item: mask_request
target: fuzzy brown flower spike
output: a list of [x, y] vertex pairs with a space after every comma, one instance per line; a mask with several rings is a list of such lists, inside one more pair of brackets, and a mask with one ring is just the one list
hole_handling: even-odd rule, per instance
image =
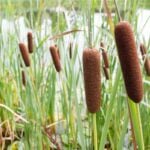
[[69, 48], [69, 56], [71, 60], [72, 58], [72, 43], [70, 41]]
[[104, 43], [102, 42], [101, 41], [100, 45], [102, 49], [102, 55], [105, 67], [108, 68], [109, 68], [109, 64], [107, 52], [105, 49]]
[[22, 83], [25, 87], [26, 85], [26, 78], [24, 70], [22, 70]]
[[101, 89], [100, 84], [101, 84], [100, 67], [100, 52], [95, 49], [88, 49], [88, 48], [84, 50], [83, 55], [83, 63], [84, 81], [85, 91], [87, 107], [90, 113], [95, 113], [99, 110], [100, 106], [101, 92], [100, 93]]
[[61, 67], [59, 55], [57, 51], [57, 47], [55, 46], [50, 46], [50, 51], [53, 61], [54, 64], [57, 72], [60, 72], [61, 71]]
[[103, 68], [104, 74], [106, 78], [106, 80], [109, 80], [109, 75], [108, 68], [107, 68], [104, 66]]
[[33, 51], [33, 40], [32, 33], [30, 32], [28, 32], [27, 37], [28, 43], [28, 47], [29, 53], [32, 53]]
[[150, 76], [150, 59], [146, 56], [147, 54], [146, 47], [142, 44], [140, 44], [140, 49], [144, 62], [144, 64], [145, 70], [148, 76]]
[[22, 57], [27, 68], [28, 67], [30, 66], [30, 60], [28, 51], [26, 45], [23, 43], [19, 43], [19, 46]]
[[136, 47], [136, 45], [133, 32], [131, 26], [128, 22], [124, 21], [122, 21], [116, 25], [115, 30], [115, 38], [118, 51], [119, 59], [120, 61], [123, 74], [125, 85], [128, 96], [135, 102], [137, 103], [141, 101], [143, 96], [143, 89], [142, 76], [139, 62]]
[[55, 46], [56, 47], [59, 58], [60, 59], [61, 59], [60, 54], [59, 48], [56, 43]]

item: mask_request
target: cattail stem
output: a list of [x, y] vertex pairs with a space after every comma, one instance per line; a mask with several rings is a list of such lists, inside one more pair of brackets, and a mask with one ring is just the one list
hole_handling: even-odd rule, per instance
[[104, 1], [104, 8], [106, 12], [108, 19], [108, 23], [110, 26], [110, 30], [113, 35], [114, 33], [114, 25], [112, 17], [110, 8], [108, 6], [108, 0], [104, 0], [103, 3]]
[[141, 120], [140, 116], [139, 105], [134, 103], [131, 99], [128, 99], [129, 110], [131, 114], [132, 124], [133, 122], [133, 127], [135, 135], [136, 142], [138, 146], [138, 149], [141, 150], [145, 150], [144, 145], [143, 133], [142, 128]]
[[118, 7], [116, 0], [114, 0], [115, 6], [117, 12], [118, 20], [121, 21], [122, 20]]
[[88, 14], [87, 18], [88, 16], [88, 44], [89, 48], [92, 48], [92, 23], [91, 18], [92, 20], [91, 15], [91, 0], [88, 0], [88, 11], [87, 16]]
[[94, 150], [98, 150], [97, 137], [97, 130], [96, 117], [96, 113], [95, 113], [92, 115], [93, 119], [93, 136], [94, 146]]
[[132, 120], [131, 116], [131, 112], [129, 108], [129, 102], [128, 104], [128, 109], [130, 121], [131, 129], [132, 134], [132, 138], [134, 150], [137, 150], [137, 145], [135, 137], [134, 129]]

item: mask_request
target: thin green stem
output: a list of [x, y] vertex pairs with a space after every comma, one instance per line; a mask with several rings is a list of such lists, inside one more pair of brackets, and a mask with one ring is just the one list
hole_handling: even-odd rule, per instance
[[114, 0], [115, 7], [117, 12], [118, 20], [121, 21], [122, 20], [121, 16], [119, 12], [118, 6], [116, 0]]
[[95, 113], [92, 115], [93, 119], [93, 134], [94, 146], [94, 150], [98, 150], [97, 143], [97, 130], [96, 117], [96, 113]]
[[91, 49], [92, 47], [92, 30], [91, 17], [91, 0], [89, 0], [88, 3], [88, 11], [87, 16], [88, 14], [87, 18], [88, 16], [88, 41], [89, 39], [88, 44]]
[[128, 98], [128, 103], [131, 114], [132, 124], [133, 122], [133, 127], [135, 135], [136, 142], [138, 146], [139, 150], [143, 150], [145, 149], [144, 147], [144, 143], [143, 134], [141, 120], [140, 116], [139, 105], [134, 103], [133, 101]]

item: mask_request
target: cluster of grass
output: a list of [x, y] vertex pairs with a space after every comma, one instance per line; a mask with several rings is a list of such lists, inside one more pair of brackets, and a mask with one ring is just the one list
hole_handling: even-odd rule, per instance
[[[82, 49], [80, 45], [84, 45], [84, 48], [88, 47], [89, 40], [92, 40], [92, 45], [99, 49], [101, 40], [104, 42], [108, 53], [110, 65], [109, 70], [110, 79], [107, 81], [102, 71], [101, 109], [96, 113], [97, 133], [97, 144], [99, 150], [107, 149], [120, 150], [124, 147], [133, 148], [133, 141], [130, 129], [130, 122], [127, 99], [126, 93], [117, 56], [117, 52], [114, 39], [114, 26], [119, 20], [115, 3], [112, 0], [115, 16], [111, 17], [108, 10], [102, 1], [92, 0], [90, 14], [87, 8], [87, 1], [83, 0], [79, 1], [63, 1], [59, 0], [55, 1], [42, 0], [32, 1], [25, 1], [9, 0], [6, 1], [2, 0], [0, 23], [0, 149], [47, 149], [51, 148], [60, 149], [93, 149], [93, 130], [92, 116], [86, 109], [83, 79]], [[135, 128], [137, 144], [140, 150], [144, 150], [142, 141], [140, 141], [142, 135], [138, 133], [139, 116], [135, 114], [140, 111], [145, 149], [150, 149], [150, 122], [149, 118], [150, 114], [150, 104], [149, 100], [150, 96], [149, 90], [150, 84], [149, 78], [143, 69], [144, 96], [138, 111], [134, 104], [130, 103], [133, 120], [137, 125]], [[26, 68], [21, 57], [18, 44], [22, 38], [20, 37], [21, 29], [16, 22], [14, 32], [8, 32], [6, 36], [5, 30], [2, 30], [2, 23], [3, 19], [14, 21], [21, 16], [23, 16], [27, 27], [32, 30], [34, 38], [34, 52], [30, 54], [31, 66]], [[118, 10], [122, 18], [129, 21], [133, 26], [137, 42], [142, 42], [139, 34], [137, 30], [137, 23], [138, 17], [136, 14], [141, 2], [137, 0], [128, 0], [121, 3], [117, 3]], [[70, 28], [63, 13], [57, 12], [53, 14], [47, 12], [45, 8], [52, 6], [65, 6], [70, 11], [74, 11], [77, 6], [80, 11], [76, 11], [76, 21]], [[55, 69], [49, 51], [49, 46], [56, 43], [59, 48], [61, 60], [62, 69], [59, 74]], [[94, 25], [94, 19], [95, 7], [100, 13], [105, 11], [105, 15], [102, 16], [103, 23], [98, 27]], [[68, 30], [79, 29], [84, 31], [74, 32], [54, 40], [49, 40], [53, 36], [59, 34]], [[45, 25], [44, 39], [41, 32], [42, 24], [44, 18], [52, 20], [52, 27]], [[26, 87], [22, 83], [22, 70], [24, 70], [26, 78]], [[69, 45], [71, 41], [73, 43], [72, 50], [72, 57], [70, 60], [69, 51]], [[88, 36], [87, 32], [87, 26], [92, 31]], [[142, 5], [145, 6], [150, 1], [143, 1]], [[79, 39], [82, 35], [84, 38], [82, 44]], [[47, 35], [47, 29], [53, 32]], [[143, 67], [143, 62], [141, 59], [141, 67]], [[37, 11], [35, 15], [34, 11], [35, 7]], [[89, 35], [93, 38], [88, 39]], [[27, 42], [25, 38], [23, 42]], [[24, 65], [21, 68], [20, 64]], [[97, 32], [94, 31], [96, 27]], [[147, 43], [147, 49], [149, 44]], [[91, 21], [89, 25], [89, 20]]]
[[[59, 0], [50, 0], [52, 1], [46, 0], [39, 1], [37, 0], [1, 0], [0, 7], [1, 10], [4, 10], [10, 7], [14, 14], [18, 14], [18, 12], [24, 13], [30, 11], [30, 10], [29, 6], [33, 6], [32, 10], [36, 12], [38, 12], [39, 5], [42, 3], [44, 3], [46, 7], [44, 8], [47, 9], [48, 9], [52, 7], [54, 8], [58, 6]], [[61, 6], [67, 9], [68, 10], [72, 10], [72, 8], [82, 10], [81, 7], [81, 1], [79, 0], [74, 0], [76, 1], [70, 0], [72, 1], [67, 0], [63, 0], [63, 1], [60, 0], [61, 4]], [[150, 1], [148, 0], [138, 0], [137, 2], [139, 3], [138, 7], [141, 8], [149, 9], [150, 7]], [[99, 9], [99, 5], [103, 2], [100, 0], [96, 0], [94, 5], [93, 8], [98, 11]], [[113, 11], [115, 8], [114, 1], [112, 0], [108, 0], [108, 4], [110, 8], [112, 8]], [[118, 3], [123, 6], [125, 1], [117, 0], [117, 4]], [[83, 1], [84, 5], [88, 4], [87, 3], [87, 1]], [[3, 15], [3, 11], [1, 12]]]

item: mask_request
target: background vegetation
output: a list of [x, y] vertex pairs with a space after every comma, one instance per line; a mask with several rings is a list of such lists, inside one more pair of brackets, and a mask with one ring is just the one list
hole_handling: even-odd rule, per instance
[[[92, 126], [92, 117], [87, 111], [85, 101], [83, 81], [82, 54], [83, 49], [88, 47], [88, 29], [89, 10], [91, 16], [92, 44], [99, 50], [101, 40], [104, 42], [108, 53], [110, 64], [109, 73], [111, 78], [107, 81], [102, 70], [102, 97], [101, 108], [97, 115], [97, 125], [98, 147], [99, 150], [107, 149], [120, 150], [124, 148], [129, 149], [133, 149], [133, 142], [128, 111], [127, 97], [118, 61], [114, 39], [114, 26], [119, 21], [117, 12], [117, 8], [120, 14], [122, 18], [129, 21], [133, 26], [138, 47], [141, 42], [145, 44], [149, 53], [150, 39], [146, 40], [141, 30], [138, 32], [138, 21], [139, 17], [138, 10], [142, 8], [146, 9], [150, 8], [150, 0], [124, 0], [126, 1], [117, 0], [117, 7], [112, 0], [108, 2], [108, 9], [103, 1], [93, 0], [90, 6], [91, 10], [88, 9], [88, 1], [84, 0], [6, 0], [1, 0], [0, 5], [0, 145], [1, 149], [49, 149], [49, 147], [57, 149], [85, 149], [89, 150], [93, 149]], [[150, 150], [150, 100], [150, 79], [145, 73], [142, 59], [139, 53], [139, 57], [142, 69], [144, 86], [145, 91], [143, 100], [140, 105], [140, 111], [145, 149]], [[19, 42], [27, 43], [26, 36], [28, 31], [32, 31], [34, 36], [34, 53], [30, 55], [31, 63], [31, 67], [26, 68], [21, 57], [18, 45]], [[62, 69], [61, 73], [57, 73], [53, 65], [49, 50], [49, 46], [53, 44], [57, 44], [60, 50]], [[72, 33], [54, 40], [50, 40], [51, 37], [73, 29], [80, 29], [84, 31]], [[22, 83], [22, 70], [25, 70], [26, 82], [26, 87]], [[69, 56], [69, 47], [70, 41], [73, 45], [72, 50], [72, 60]], [[19, 24], [20, 17], [23, 17], [24, 23], [24, 27]], [[149, 17], [144, 23], [143, 30], [149, 21]], [[56, 9], [57, 6], [63, 7], [66, 9]], [[96, 12], [102, 16], [95, 17]], [[9, 22], [4, 25], [4, 20]], [[23, 63], [23, 67], [19, 66]]]

